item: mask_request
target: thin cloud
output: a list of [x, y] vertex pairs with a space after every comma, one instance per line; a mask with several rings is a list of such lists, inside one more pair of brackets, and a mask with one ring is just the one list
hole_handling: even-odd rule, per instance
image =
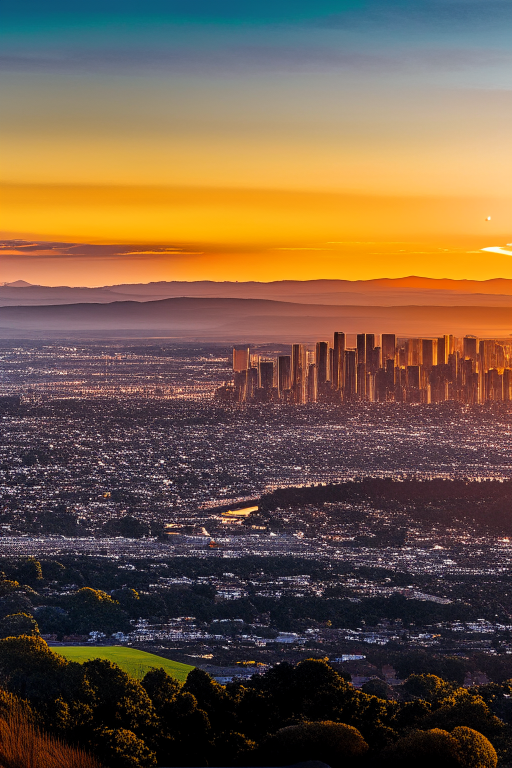
[[346, 70], [377, 72], [391, 72], [429, 67], [436, 70], [445, 69], [456, 71], [477, 67], [512, 66], [512, 55], [509, 51], [483, 48], [451, 49], [431, 47], [418, 50], [406, 50], [390, 53], [369, 53], [352, 50], [329, 50], [323, 47], [265, 46], [249, 45], [245, 47], [234, 46], [210, 50], [192, 48], [177, 50], [150, 51], [145, 49], [109, 50], [61, 50], [56, 53], [32, 52], [0, 55], [0, 71], [55, 72], [104, 72], [109, 71], [119, 74], [178, 72], [207, 75], [216, 73], [227, 74], [241, 71], [324, 72]]
[[157, 247], [144, 245], [96, 244], [60, 242], [9, 240], [0, 240], [0, 252], [4, 256], [13, 256], [29, 258], [95, 259], [104, 260], [142, 258], [149, 255], [160, 256], [174, 256], [202, 255], [205, 251], [199, 251], [176, 246], [167, 246]]
[[490, 247], [486, 247], [480, 250], [484, 251], [496, 253], [509, 256], [512, 256], [512, 251], [502, 247], [497, 246], [494, 246]]

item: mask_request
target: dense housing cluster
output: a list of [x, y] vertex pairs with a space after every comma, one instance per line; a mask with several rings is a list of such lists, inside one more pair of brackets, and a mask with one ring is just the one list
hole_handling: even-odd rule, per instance
[[332, 348], [328, 341], [318, 341], [313, 350], [302, 344], [292, 344], [291, 354], [279, 355], [274, 358], [261, 355], [251, 355], [249, 347], [233, 348], [234, 385], [218, 389], [218, 397], [239, 402], [282, 402], [300, 404], [310, 402], [365, 402], [434, 403], [453, 401], [469, 404], [512, 400], [512, 344], [511, 340], [479, 339], [471, 335], [458, 340], [451, 334], [436, 338], [397, 338], [393, 333], [382, 333], [380, 346], [374, 334], [357, 334], [355, 348], [348, 348], [346, 334], [336, 331]]

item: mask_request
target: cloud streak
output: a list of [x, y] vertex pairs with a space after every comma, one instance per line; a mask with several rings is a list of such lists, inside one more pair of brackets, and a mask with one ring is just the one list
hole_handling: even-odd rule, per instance
[[207, 75], [238, 75], [240, 71], [331, 72], [342, 70], [379, 73], [422, 71], [426, 68], [434, 70], [464, 71], [471, 68], [512, 67], [512, 51], [481, 48], [449, 49], [432, 47], [427, 49], [395, 51], [391, 53], [371, 53], [353, 50], [338, 50], [319, 47], [249, 45], [244, 47], [229, 46], [220, 50], [190, 49], [162, 50], [126, 49], [74, 50], [4, 53], [0, 55], [0, 72], [94, 73], [107, 72], [129, 76], [136, 74], [183, 73]]
[[491, 246], [493, 247], [486, 247], [481, 250], [484, 251], [505, 255], [510, 256], [512, 256], [512, 250], [507, 250], [506, 248], [495, 246]]
[[79, 259], [103, 260], [108, 259], [131, 260], [148, 256], [183, 256], [202, 255], [204, 251], [193, 250], [185, 247], [171, 246], [163, 246], [124, 244], [98, 244], [40, 241], [28, 241], [16, 239], [0, 240], [0, 256], [14, 256], [29, 259], [64, 259], [68, 260]]

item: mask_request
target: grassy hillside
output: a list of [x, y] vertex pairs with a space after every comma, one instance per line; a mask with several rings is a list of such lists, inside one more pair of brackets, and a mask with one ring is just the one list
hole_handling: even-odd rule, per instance
[[104, 647], [78, 646], [64, 646], [51, 649], [71, 661], [77, 661], [81, 663], [95, 658], [106, 659], [115, 663], [129, 674], [140, 680], [150, 668], [163, 668], [171, 676], [184, 683], [188, 674], [194, 667], [166, 659], [162, 657], [132, 648], [118, 646]]

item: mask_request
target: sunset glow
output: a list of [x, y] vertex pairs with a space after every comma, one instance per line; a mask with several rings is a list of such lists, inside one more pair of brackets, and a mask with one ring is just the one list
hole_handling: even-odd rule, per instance
[[[38, 252], [5, 254], [0, 279], [93, 284], [122, 280], [199, 279], [365, 278], [414, 274], [437, 277], [475, 278], [512, 277], [512, 262], [505, 244], [510, 240], [512, 191], [509, 143], [511, 48], [506, 29], [511, 13], [507, 3], [461, 0], [447, 6], [441, 2], [280, 3], [278, 12], [266, 3], [240, 8], [230, 3], [126, 3], [76, 3], [72, 12], [58, 0], [51, 0], [44, 17], [34, 2], [25, 0], [3, 14], [2, 50], [2, 142], [1, 232], [5, 239], [107, 244], [143, 243], [135, 255], [55, 259]], [[152, 254], [149, 244], [168, 246], [165, 253]]]

